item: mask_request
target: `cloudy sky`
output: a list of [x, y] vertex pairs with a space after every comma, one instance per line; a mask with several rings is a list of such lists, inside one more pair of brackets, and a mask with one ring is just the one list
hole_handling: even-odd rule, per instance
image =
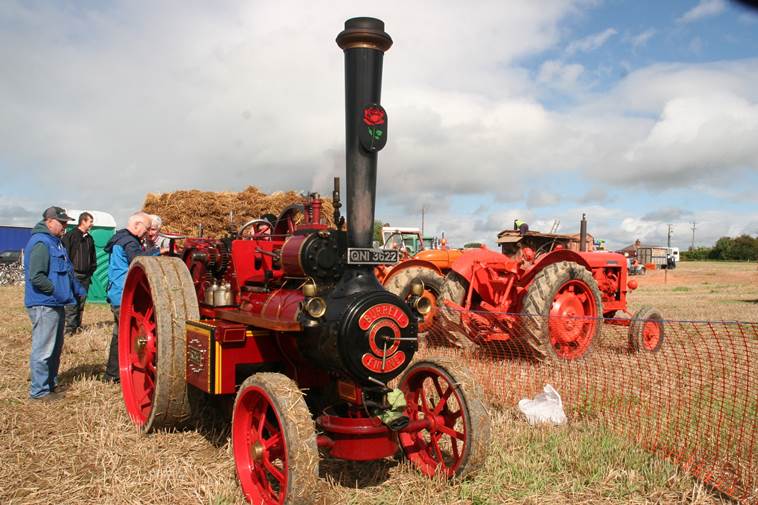
[[673, 225], [672, 245], [689, 247], [695, 222], [695, 245], [711, 245], [719, 236], [758, 232], [758, 15], [726, 0], [627, 1], [601, 0], [382, 2], [227, 1], [127, 2], [5, 1], [0, 8], [0, 224], [31, 225], [49, 204], [111, 212], [119, 223], [140, 206], [146, 193], [180, 189], [239, 190], [252, 183], [264, 190], [313, 190], [329, 194], [331, 177], [344, 174], [343, 55], [333, 40], [347, 18], [364, 15], [382, 18], [395, 43], [385, 57], [382, 101], [391, 119], [387, 146], [380, 154], [377, 218], [398, 226], [421, 225], [420, 207], [426, 208], [426, 234], [446, 234], [453, 245], [475, 240], [493, 244], [497, 233], [518, 217], [545, 231], [558, 219], [561, 232], [575, 233], [582, 213], [587, 213], [591, 232], [617, 248], [637, 240], [665, 243], [668, 223]]

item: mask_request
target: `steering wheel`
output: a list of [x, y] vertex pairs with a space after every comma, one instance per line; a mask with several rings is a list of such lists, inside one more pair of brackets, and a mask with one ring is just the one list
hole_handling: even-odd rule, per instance
[[[256, 236], [265, 235], [270, 235], [273, 226], [272, 223], [265, 219], [259, 219], [253, 219], [247, 222], [240, 227], [238, 231], [238, 237], [245, 239], [246, 238], [251, 238]], [[249, 236], [244, 236], [244, 231], [249, 228], [252, 227], [252, 234]], [[263, 230], [264, 225], [267, 229]]]

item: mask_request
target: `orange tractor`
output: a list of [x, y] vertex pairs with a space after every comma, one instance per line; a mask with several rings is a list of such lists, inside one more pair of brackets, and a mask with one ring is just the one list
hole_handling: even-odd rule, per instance
[[[629, 327], [628, 336], [630, 348], [637, 351], [658, 352], [664, 340], [664, 327], [661, 312], [651, 307], [644, 307], [632, 316], [627, 309], [627, 292], [637, 288], [636, 280], [627, 280], [627, 259], [620, 254], [601, 251], [587, 251], [586, 221], [583, 216], [579, 241], [567, 236], [529, 232], [524, 236], [511, 240], [516, 234], [501, 235], [502, 253], [483, 248], [465, 251], [450, 267], [439, 301], [437, 319], [448, 331], [443, 333], [448, 338], [452, 335], [454, 345], [465, 347], [473, 343], [483, 345], [495, 342], [510, 342], [538, 359], [546, 358], [572, 360], [584, 357], [591, 351], [604, 323]], [[614, 318], [618, 312], [631, 317]]]

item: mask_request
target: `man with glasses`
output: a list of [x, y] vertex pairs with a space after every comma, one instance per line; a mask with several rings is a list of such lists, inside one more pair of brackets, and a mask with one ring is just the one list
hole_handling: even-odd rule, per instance
[[146, 235], [143, 240], [145, 246], [145, 250], [150, 254], [155, 256], [168, 253], [170, 249], [170, 239], [161, 234], [162, 220], [159, 216], [150, 214], [151, 224]]
[[114, 318], [114, 324], [104, 378], [106, 382], [120, 383], [118, 360], [118, 341], [120, 308], [124, 285], [130, 264], [136, 256], [149, 255], [144, 249], [141, 241], [148, 231], [151, 225], [151, 220], [149, 215], [143, 212], [139, 212], [130, 216], [126, 228], [120, 230], [109, 240], [104, 249], [110, 255], [108, 272], [109, 280], [107, 296]]
[[60, 239], [64, 234], [67, 223], [72, 220], [61, 207], [50, 207], [43, 212], [43, 219], [34, 228], [30, 239], [25, 248], [25, 305], [32, 324], [32, 340], [30, 360], [31, 381], [29, 394], [30, 398], [37, 400], [54, 400], [60, 396], [55, 391], [64, 337], [64, 307], [86, 296], [86, 292], [75, 277], [74, 270], [68, 255]]

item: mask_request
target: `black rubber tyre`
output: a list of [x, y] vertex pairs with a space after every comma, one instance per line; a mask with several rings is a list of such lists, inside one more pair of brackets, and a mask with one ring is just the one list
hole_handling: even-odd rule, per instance
[[130, 267], [125, 286], [122, 302], [119, 326], [119, 361], [122, 389], [130, 417], [146, 432], [163, 429], [180, 427], [190, 420], [192, 413], [185, 375], [186, 347], [185, 320], [199, 320], [199, 309], [192, 278], [183, 261], [177, 257], [136, 257]]
[[481, 386], [466, 370], [450, 359], [433, 357], [420, 360], [412, 364], [404, 373], [398, 387], [404, 392], [408, 405], [406, 413], [412, 421], [426, 417], [437, 405], [440, 410], [438, 424], [444, 424], [444, 429], [425, 430], [415, 433], [398, 433], [399, 442], [406, 458], [424, 474], [430, 476], [439, 475], [449, 478], [463, 478], [471, 476], [484, 465], [491, 442], [491, 420], [483, 400], [484, 396]]
[[468, 349], [474, 346], [474, 343], [468, 335], [466, 329], [463, 324], [460, 312], [450, 308], [445, 305], [445, 301], [448, 300], [460, 306], [464, 305], [466, 296], [468, 292], [469, 283], [463, 276], [451, 270], [446, 276], [441, 294], [438, 300], [438, 317], [441, 321], [441, 326], [446, 335], [435, 335], [436, 339], [444, 343], [448, 343], [458, 348]]
[[318, 478], [319, 461], [316, 435], [313, 421], [301, 391], [293, 380], [279, 373], [260, 372], [249, 377], [241, 384], [234, 403], [232, 422], [232, 447], [238, 479], [247, 500], [253, 504], [263, 503], [302, 504], [309, 503]]
[[650, 352], [654, 353], [659, 351], [664, 342], [665, 334], [665, 330], [663, 318], [661, 313], [658, 309], [648, 306], [639, 309], [632, 317], [628, 332], [629, 346], [630, 350], [637, 352]]
[[[602, 300], [597, 284], [590, 271], [575, 262], [564, 261], [549, 265], [537, 274], [528, 289], [523, 304], [522, 313], [521, 336], [534, 352], [534, 356], [538, 359], [570, 360], [583, 358], [591, 352], [593, 342], [597, 339], [600, 333], [602, 312]], [[569, 284], [583, 286], [579, 288], [587, 291], [584, 298], [591, 307], [580, 316], [588, 318], [582, 325], [582, 335], [583, 341], [576, 345], [575, 350], [570, 349], [571, 344], [564, 344], [566, 350], [557, 348], [553, 341], [556, 337], [554, 327], [551, 331], [550, 316], [554, 314], [554, 303], [561, 294], [561, 290]], [[565, 326], [576, 326], [576, 320], [566, 320], [570, 322]], [[556, 319], [553, 324], [562, 323]]]

